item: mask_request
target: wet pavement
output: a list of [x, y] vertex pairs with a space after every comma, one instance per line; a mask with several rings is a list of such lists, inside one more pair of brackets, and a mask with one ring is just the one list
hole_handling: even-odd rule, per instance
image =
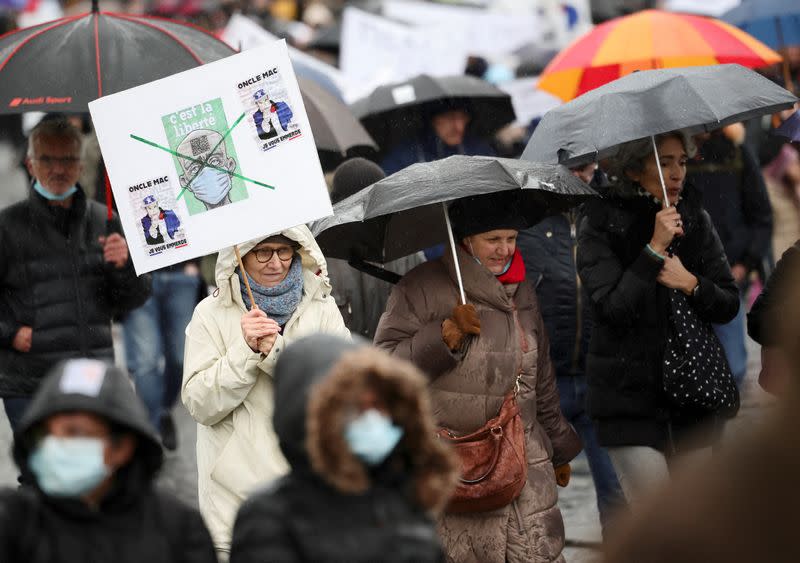
[[[569, 563], [587, 563], [594, 560], [597, 554], [592, 545], [599, 545], [601, 537], [594, 489], [585, 456], [581, 455], [572, 464], [572, 478], [568, 487], [560, 490], [559, 502], [564, 516], [568, 547], [565, 552], [565, 557]], [[196, 427], [194, 422], [181, 404], [174, 409], [174, 417], [178, 434], [179, 446], [176, 452], [166, 452], [165, 463], [159, 479], [160, 484], [190, 504], [197, 506], [197, 472], [195, 454]], [[726, 439], [751, 429], [754, 421], [759, 420], [769, 408], [771, 400], [758, 386], [756, 380], [760, 365], [759, 347], [752, 341], [748, 341], [749, 362], [747, 379], [742, 397], [742, 410], [726, 432]], [[16, 469], [10, 456], [11, 432], [3, 412], [0, 416], [0, 486], [12, 486], [16, 484]]]

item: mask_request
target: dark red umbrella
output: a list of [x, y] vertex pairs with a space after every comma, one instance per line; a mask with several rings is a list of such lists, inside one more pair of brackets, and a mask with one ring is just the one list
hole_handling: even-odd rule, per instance
[[[95, 0], [91, 12], [13, 31], [0, 37], [0, 113], [19, 113], [32, 111], [76, 113], [87, 113], [89, 101], [140, 85], [232, 55], [236, 51], [210, 33], [200, 28], [163, 18], [138, 16], [100, 11]], [[111, 217], [110, 188], [107, 181], [107, 201]], [[120, 124], [124, 124], [125, 116], [120, 114]]]

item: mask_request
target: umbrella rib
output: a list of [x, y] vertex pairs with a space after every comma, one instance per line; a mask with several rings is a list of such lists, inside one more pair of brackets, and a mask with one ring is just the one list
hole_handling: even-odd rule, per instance
[[[183, 21], [177, 22], [169, 18], [165, 17], [150, 15], [141, 15], [136, 18], [143, 21], [144, 19], [161, 21], [173, 24], [178, 23], [183, 27], [188, 27], [213, 39], [218, 43], [231, 51], [231, 55], [236, 52], [230, 45], [209, 31], [197, 25], [187, 21]], [[105, 14], [126, 18], [127, 14], [122, 14], [114, 12], [102, 12]]]
[[143, 21], [141, 18], [128, 17], [122, 14], [114, 13], [107, 13], [107, 15], [147, 27], [155, 30], [167, 36], [177, 43], [181, 47], [194, 58], [198, 65], [204, 64], [204, 62], [189, 46], [174, 34], [151, 23]]
[[51, 30], [69, 23], [75, 20], [86, 16], [88, 14], [83, 14], [68, 18], [64, 18], [53, 23], [53, 24], [43, 28], [27, 37], [18, 44], [0, 64], [0, 70], [2, 70], [15, 54], [16, 54], [29, 42], [36, 37]]

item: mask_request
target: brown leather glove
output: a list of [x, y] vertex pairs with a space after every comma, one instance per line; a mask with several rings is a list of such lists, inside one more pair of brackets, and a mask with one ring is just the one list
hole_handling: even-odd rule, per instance
[[554, 468], [555, 475], [557, 484], [561, 487], [565, 487], [569, 484], [571, 475], [571, 467], [568, 463]]
[[442, 336], [445, 343], [451, 351], [455, 351], [461, 348], [464, 340], [467, 335], [480, 335], [480, 319], [476, 309], [472, 304], [457, 305], [453, 311], [451, 318], [445, 320], [442, 325]]

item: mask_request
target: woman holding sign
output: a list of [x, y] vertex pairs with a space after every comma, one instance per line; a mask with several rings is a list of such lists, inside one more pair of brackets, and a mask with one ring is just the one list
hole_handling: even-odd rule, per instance
[[[288, 343], [302, 336], [318, 332], [349, 335], [331, 293], [325, 259], [309, 230], [304, 225], [284, 230], [281, 234], [239, 245], [244, 271], [240, 268], [233, 248], [219, 252], [216, 270], [217, 290], [198, 305], [187, 329], [182, 400], [198, 425], [197, 451], [199, 504], [220, 557], [226, 561], [230, 550], [231, 532], [238, 507], [254, 488], [285, 473], [288, 469], [271, 424], [274, 400], [272, 377], [276, 361]], [[252, 292], [246, 291], [245, 275]]]

